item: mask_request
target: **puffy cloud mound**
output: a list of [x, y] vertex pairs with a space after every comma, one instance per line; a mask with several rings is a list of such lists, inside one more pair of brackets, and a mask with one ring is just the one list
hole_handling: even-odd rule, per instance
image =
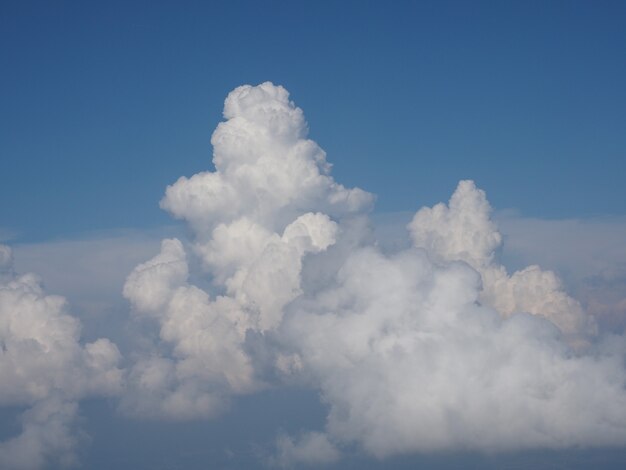
[[520, 311], [547, 317], [559, 327], [574, 343], [583, 341], [588, 335], [593, 335], [596, 329], [594, 320], [584, 313], [580, 303], [570, 297], [564, 292], [560, 281], [553, 272], [543, 270], [536, 265], [530, 266], [509, 276], [504, 267], [494, 262], [495, 252], [500, 245], [502, 238], [495, 224], [490, 218], [491, 208], [483, 191], [476, 188], [472, 181], [461, 181], [447, 205], [441, 203], [431, 208], [421, 208], [408, 226], [415, 246], [425, 248], [436, 262], [460, 260], [466, 262], [481, 274], [483, 283], [482, 300], [506, 316]]
[[224, 409], [229, 396], [298, 382], [316, 388], [330, 409], [324, 432], [305, 433], [299, 438], [279, 437], [274, 463], [283, 466], [329, 462], [338, 458], [338, 448], [357, 446], [376, 456], [447, 449], [500, 450], [534, 448], [626, 444], [626, 403], [623, 337], [598, 337], [593, 321], [563, 289], [556, 274], [533, 265], [510, 275], [497, 261], [497, 251], [502, 241], [485, 195], [470, 181], [462, 181], [448, 203], [418, 210], [409, 227], [414, 247], [387, 255], [378, 249], [366, 222], [373, 197], [360, 189], [347, 189], [333, 180], [323, 151], [307, 137], [307, 122], [284, 88], [266, 83], [236, 88], [225, 101], [224, 118], [212, 136], [215, 170], [180, 179], [167, 190], [161, 206], [189, 224], [194, 237], [187, 244], [175, 239], [163, 241], [161, 252], [129, 274], [124, 290], [138, 318], [145, 317], [158, 327], [158, 340], [139, 355], [130, 373], [130, 389], [122, 406], [136, 414], [181, 419], [213, 415]]
[[301, 279], [303, 261], [307, 256], [326, 251], [335, 242], [339, 227], [330, 217], [347, 216], [368, 209], [373, 197], [360, 189], [345, 189], [329, 176], [324, 152], [312, 141], [305, 138], [307, 130], [302, 111], [291, 102], [284, 88], [265, 83], [257, 87], [243, 86], [231, 92], [225, 102], [224, 115], [227, 120], [219, 125], [213, 135], [215, 172], [205, 172], [179, 180], [168, 188], [161, 205], [175, 216], [186, 220], [194, 231], [191, 253], [199, 256], [204, 267], [212, 276], [211, 290], [189, 282], [188, 251], [178, 239], [164, 240], [160, 254], [135, 269], [128, 278], [123, 291], [138, 315], [151, 316], [158, 322], [161, 344], [155, 348], [171, 347], [172, 355], [166, 358], [158, 351], [147, 350], [130, 375], [131, 392], [124, 400], [124, 409], [141, 415], [162, 416], [174, 419], [213, 415], [221, 410], [231, 393], [248, 393], [266, 386], [266, 380], [258, 374], [247, 351], [247, 338], [253, 333], [263, 334], [275, 330], [281, 323], [285, 306], [302, 294]]
[[13, 273], [10, 248], [0, 245], [0, 272], [4, 276], [0, 281], [0, 397], [0, 406], [24, 406], [29, 408], [22, 416], [22, 434], [0, 444], [0, 468], [38, 468], [51, 458], [67, 463], [74, 460], [73, 452], [75, 439], [71, 431], [77, 410], [76, 402], [85, 396], [117, 394], [121, 391], [122, 372], [117, 366], [120, 356], [117, 347], [105, 338], [83, 345], [79, 341], [79, 321], [67, 313], [66, 301], [61, 297], [45, 294], [36, 276], [31, 273], [17, 277]]
[[302, 110], [291, 103], [287, 90], [267, 82], [255, 87], [245, 85], [233, 90], [225, 100], [224, 116], [227, 120], [219, 124], [211, 139], [214, 149], [213, 161], [216, 171], [199, 173], [189, 178], [182, 177], [168, 189], [160, 205], [176, 217], [188, 221], [196, 231], [196, 235], [205, 238], [217, 224], [236, 221], [244, 217], [273, 231], [282, 229], [299, 215], [313, 211], [322, 211], [332, 216], [361, 210], [372, 203], [373, 196], [359, 189], [348, 189], [337, 183], [328, 175], [330, 169], [325, 154], [314, 141], [306, 139], [307, 127]]
[[311, 307], [299, 311], [288, 320], [287, 334], [299, 349], [305, 368], [312, 371], [330, 408], [326, 429], [333, 441], [358, 443], [378, 458], [400, 453], [451, 449], [504, 450], [532, 447], [564, 447], [578, 445], [606, 445], [623, 443], [626, 438], [626, 399], [621, 350], [597, 350], [579, 356], [568, 345], [559, 329], [543, 317], [522, 313], [503, 316], [492, 308], [479, 302], [481, 291], [479, 274], [467, 264], [456, 262], [434, 266], [423, 250], [411, 250], [388, 258], [370, 248], [353, 254], [337, 275], [338, 284], [318, 297]]

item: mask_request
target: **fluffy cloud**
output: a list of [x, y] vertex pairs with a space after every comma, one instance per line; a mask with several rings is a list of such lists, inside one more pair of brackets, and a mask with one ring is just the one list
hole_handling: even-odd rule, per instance
[[[144, 336], [136, 339], [127, 372], [118, 367], [122, 355], [110, 340], [80, 341], [80, 320], [70, 315], [64, 297], [46, 294], [36, 274], [16, 275], [11, 248], [0, 244], [0, 406], [22, 408], [20, 433], [0, 443], [0, 468], [30, 469], [77, 464], [75, 449], [82, 437], [77, 425], [80, 400], [86, 397], [121, 395], [120, 408], [133, 416], [182, 420], [214, 417], [228, 408], [233, 395], [250, 394], [271, 387], [305, 386], [317, 390], [328, 411], [324, 429], [278, 436], [270, 464], [280, 467], [320, 466], [338, 461], [342, 451], [362, 450], [379, 458], [400, 454], [448, 450], [500, 451], [533, 448], [622, 445], [626, 444], [625, 337], [598, 333], [592, 312], [607, 316], [624, 311], [624, 267], [617, 262], [611, 270], [595, 268], [579, 291], [587, 309], [565, 291], [557, 275], [534, 264], [509, 273], [497, 258], [504, 242], [511, 241], [519, 254], [538, 253], [556, 266], [573, 266], [568, 253], [541, 253], [543, 245], [529, 236], [504, 238], [492, 218], [487, 196], [470, 181], [461, 181], [448, 202], [418, 210], [407, 228], [412, 243], [399, 238], [379, 243], [367, 217], [375, 197], [359, 188], [346, 188], [333, 180], [324, 152], [307, 137], [307, 122], [284, 88], [266, 83], [236, 88], [225, 100], [224, 117], [212, 136], [215, 170], [180, 179], [168, 188], [160, 206], [188, 224], [192, 238], [166, 238], [152, 258], [135, 266], [127, 277], [122, 291]], [[112, 237], [102, 243], [93, 240], [58, 243], [49, 251], [63, 260], [79, 251], [74, 261], [81, 276], [63, 276], [70, 290], [113, 254], [124, 260], [114, 270], [98, 270], [99, 288], [116, 289], [116, 270], [144, 256], [154, 239]], [[550, 228], [544, 222], [527, 220], [513, 228], [518, 234], [538, 227], [554, 233], [575, 230], [583, 245], [591, 233], [570, 222]], [[40, 263], [47, 247], [19, 247], [27, 264]], [[623, 259], [622, 244], [612, 225], [603, 234]], [[594, 250], [584, 265], [606, 266]]]
[[380, 251], [366, 219], [374, 197], [361, 190], [345, 188], [333, 180], [323, 151], [307, 137], [306, 120], [283, 88], [267, 83], [236, 88], [225, 100], [224, 120], [213, 134], [215, 170], [181, 178], [168, 188], [160, 206], [189, 224], [193, 237], [187, 244], [177, 239], [164, 239], [159, 255], [133, 269], [123, 290], [135, 313], [158, 327], [158, 339], [138, 352], [129, 376], [130, 387], [122, 407], [136, 414], [179, 419], [216, 415], [227, 406], [230, 396], [293, 383], [317, 388], [329, 411], [324, 431], [278, 438], [275, 465], [320, 464], [338, 459], [340, 447], [360, 448], [378, 457], [406, 453], [453, 449], [494, 450], [622, 444], [626, 443], [626, 403], [623, 337], [598, 336], [593, 319], [564, 290], [556, 274], [533, 265], [509, 274], [496, 258], [502, 240], [484, 193], [470, 181], [462, 181], [448, 203], [418, 210], [409, 226], [412, 248]]
[[505, 316], [478, 301], [481, 293], [479, 274], [467, 264], [456, 262], [435, 266], [423, 250], [411, 250], [387, 258], [372, 248], [354, 253], [338, 274], [338, 285], [318, 297], [314, 309], [302, 310], [290, 317], [286, 332], [299, 347], [304, 364], [317, 378], [324, 399], [330, 406], [327, 433], [336, 442], [361, 444], [368, 452], [380, 457], [401, 453], [450, 449], [505, 450], [533, 447], [566, 447], [576, 445], [606, 445], [623, 443], [626, 438], [624, 373], [621, 361], [624, 345], [603, 345], [584, 355], [577, 355], [568, 345], [559, 329], [544, 317], [522, 313]]
[[[268, 387], [306, 386], [318, 390], [329, 411], [324, 429], [278, 438], [271, 464], [281, 467], [318, 466], [338, 460], [342, 449], [361, 449], [377, 457], [452, 449], [497, 451], [527, 448], [618, 445], [626, 443], [625, 338], [599, 334], [593, 318], [564, 289], [557, 275], [534, 264], [510, 273], [497, 260], [503, 241], [485, 194], [470, 181], [461, 181], [449, 202], [418, 210], [408, 227], [413, 246], [395, 242], [382, 250], [367, 219], [374, 197], [358, 188], [348, 189], [333, 180], [324, 152], [307, 137], [307, 122], [284, 88], [267, 83], [236, 88], [225, 100], [224, 118], [212, 136], [215, 170], [180, 179], [166, 190], [161, 206], [190, 226], [192, 239], [165, 238], [157, 255], [133, 268], [122, 290], [131, 305], [135, 321], [147, 328], [136, 344], [123, 388], [117, 347], [105, 338], [84, 344], [80, 339], [80, 322], [69, 314], [64, 298], [44, 293], [37, 275], [16, 275], [10, 248], [0, 244], [0, 405], [24, 407], [19, 435], [0, 443], [0, 468], [39, 468], [50, 462], [68, 466], [76, 462], [78, 402], [86, 396], [121, 394], [121, 410], [139, 417], [177, 419], [211, 418], [228, 408], [232, 395], [251, 394]], [[597, 299], [620, 306], [623, 297], [609, 298], [602, 289], [608, 282], [623, 283], [623, 269], [602, 273], [604, 281], [582, 293], [592, 312], [610, 308]], [[93, 243], [83, 250], [92, 254]]]
[[67, 463], [73, 461], [74, 435], [71, 431], [76, 415], [76, 402], [85, 396], [112, 395], [121, 392], [122, 372], [117, 366], [120, 356], [117, 347], [107, 339], [100, 339], [84, 345], [80, 343], [80, 325], [77, 319], [68, 314], [66, 302], [62, 297], [45, 294], [36, 275], [30, 274], [17, 276], [13, 273], [11, 250], [5, 246], [0, 246], [0, 349], [0, 405], [30, 407], [21, 418], [22, 434], [0, 444], [0, 465], [4, 468], [38, 468], [50, 458]]
[[481, 274], [482, 284], [481, 301], [493, 307], [506, 316], [520, 311], [547, 317], [575, 342], [584, 341], [588, 335], [594, 335], [596, 328], [593, 319], [585, 314], [580, 304], [565, 293], [560, 281], [553, 272], [542, 270], [539, 266], [533, 265], [516, 272], [509, 276], [504, 267], [494, 262], [495, 253], [501, 243], [502, 238], [490, 216], [491, 208], [483, 191], [476, 188], [472, 181], [462, 181], [452, 196], [448, 205], [441, 203], [431, 208], [422, 208], [415, 215], [409, 226], [414, 245], [425, 249], [437, 263], [458, 260], [466, 262]]
[[[175, 418], [215, 415], [231, 393], [249, 393], [267, 385], [253, 365], [255, 358], [246, 352], [249, 335], [256, 333], [263, 335], [276, 329], [281, 323], [285, 306], [302, 294], [301, 275], [305, 256], [322, 252], [335, 243], [339, 225], [328, 216], [350, 215], [371, 206], [372, 196], [358, 189], [347, 189], [333, 181], [329, 175], [324, 153], [314, 142], [306, 139], [306, 126], [302, 111], [290, 102], [286, 90], [266, 83], [257, 87], [244, 86], [236, 89], [226, 99], [224, 113], [226, 119], [213, 134], [215, 172], [206, 172], [180, 179], [168, 189], [161, 205], [175, 216], [189, 222], [194, 234], [190, 253], [199, 256], [206, 272], [212, 274], [210, 289], [189, 282], [188, 252], [178, 239], [164, 240], [160, 255], [139, 266], [129, 275], [123, 291], [137, 314], [150, 316], [158, 322], [161, 347], [172, 348], [170, 358], [148, 350], [131, 372], [131, 391], [123, 407], [136, 413]], [[149, 389], [150, 400], [143, 399]], [[321, 208], [327, 212], [312, 211]]]
[[265, 83], [255, 87], [245, 85], [233, 90], [226, 99], [224, 107], [225, 122], [219, 124], [211, 139], [214, 149], [213, 161], [216, 171], [199, 173], [189, 178], [182, 177], [168, 189], [160, 205], [176, 217], [187, 221], [196, 231], [196, 236], [203, 240], [209, 237], [213, 228], [220, 223], [230, 223], [243, 217], [272, 231], [280, 231], [298, 216], [307, 212], [320, 211], [332, 217], [351, 212], [357, 212], [371, 205], [373, 197], [360, 189], [348, 189], [337, 183], [328, 174], [330, 169], [325, 154], [314, 141], [306, 139], [307, 127], [302, 110], [291, 102], [287, 91], [282, 87]]

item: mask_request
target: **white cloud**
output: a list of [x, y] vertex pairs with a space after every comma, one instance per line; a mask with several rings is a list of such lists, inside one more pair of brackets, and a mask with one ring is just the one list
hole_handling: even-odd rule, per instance
[[[503, 450], [538, 447], [559, 447], [626, 444], [626, 403], [623, 337], [597, 337], [594, 322], [564, 290], [556, 274], [531, 265], [510, 275], [495, 259], [502, 240], [485, 195], [470, 181], [462, 181], [448, 203], [418, 210], [409, 226], [414, 247], [398, 249], [394, 242], [382, 253], [374, 241], [366, 218], [373, 197], [359, 189], [346, 189], [332, 180], [322, 149], [306, 138], [306, 124], [301, 110], [292, 105], [285, 90], [268, 83], [237, 88], [225, 99], [224, 118], [213, 135], [215, 170], [180, 179], [168, 188], [161, 206], [188, 222], [195, 236], [187, 249], [179, 240], [164, 240], [160, 254], [134, 269], [123, 291], [137, 313], [153, 317], [161, 334], [151, 353], [142, 355], [131, 371], [132, 408], [140, 413], [183, 419], [199, 415], [210, 416], [224, 409], [231, 394], [253, 393], [261, 388], [298, 382], [318, 389], [329, 410], [325, 431], [305, 434], [298, 439], [280, 436], [276, 465], [320, 464], [338, 459], [338, 447], [355, 445], [376, 456], [450, 449]], [[204, 271], [195, 275], [203, 284], [190, 282], [191, 261], [198, 256]]]
[[[401, 453], [450, 449], [505, 450], [535, 447], [561, 448], [570, 446], [617, 445], [626, 443], [626, 404], [623, 337], [597, 337], [593, 321], [564, 290], [556, 274], [533, 265], [509, 274], [495, 256], [502, 241], [485, 194], [470, 181], [462, 181], [449, 202], [418, 211], [409, 227], [414, 246], [404, 249], [394, 241], [382, 253], [373, 239], [366, 217], [373, 198], [359, 189], [346, 189], [332, 180], [323, 150], [306, 138], [307, 127], [301, 110], [292, 104], [285, 89], [266, 83], [237, 88], [226, 99], [224, 117], [213, 136], [215, 170], [180, 179], [168, 188], [161, 206], [190, 224], [194, 237], [189, 250], [176, 240], [165, 240], [160, 254], [131, 272], [124, 291], [138, 313], [154, 317], [161, 335], [151, 354], [144, 354], [132, 370], [134, 403], [152, 404], [144, 413], [169, 417], [209, 416], [221, 410], [231, 394], [252, 393], [260, 388], [296, 382], [318, 388], [329, 410], [325, 432], [278, 438], [278, 463], [283, 466], [308, 461], [316, 454], [335, 460], [338, 447], [355, 445], [380, 458]], [[204, 270], [191, 282], [192, 259], [199, 258]]]
[[[328, 410], [324, 431], [279, 436], [272, 464], [284, 467], [317, 466], [340, 459], [340, 448], [359, 449], [381, 458], [404, 453], [467, 449], [485, 451], [626, 444], [626, 372], [622, 364], [626, 345], [623, 336], [600, 334], [582, 304], [567, 293], [557, 275], [534, 264], [545, 258], [552, 269], [580, 273], [583, 304], [594, 313], [622, 306], [623, 296], [615, 295], [626, 276], [611, 254], [626, 260], [620, 239], [607, 229], [602, 237], [585, 225], [500, 218], [506, 236], [501, 235], [484, 192], [463, 180], [448, 203], [418, 210], [409, 226], [410, 237], [373, 229], [368, 216], [374, 197], [358, 188], [348, 189], [333, 180], [324, 152], [307, 137], [307, 122], [284, 88], [267, 83], [236, 88], [225, 100], [224, 120], [213, 134], [215, 170], [181, 178], [168, 188], [160, 205], [190, 226], [192, 239], [165, 238], [158, 249], [153, 236], [125, 235], [17, 247], [17, 271], [25, 265], [43, 273], [48, 285], [86, 302], [108, 302], [122, 292], [131, 305], [134, 324], [158, 331], [136, 340], [120, 404], [122, 411], [133, 416], [179, 420], [212, 418], [228, 409], [233, 395], [250, 394], [269, 387], [305, 386], [317, 389]], [[77, 402], [88, 395], [120, 393], [119, 352], [108, 339], [81, 344], [79, 320], [69, 315], [64, 298], [47, 295], [34, 275], [15, 276], [11, 251], [0, 244], [0, 405], [27, 405], [21, 435], [0, 444], [0, 466], [37, 468], [55, 459], [70, 463], [75, 459]], [[515, 259], [520, 268], [510, 274], [500, 262], [499, 253]], [[576, 229], [571, 246], [558, 240]]]
[[[256, 373], [252, 359], [246, 352], [246, 335], [250, 332], [266, 333], [274, 330], [281, 324], [284, 307], [300, 295], [302, 263], [306, 255], [322, 252], [335, 243], [338, 227], [327, 214], [309, 210], [322, 208], [335, 216], [357, 212], [371, 206], [372, 196], [363, 191], [339, 186], [329, 175], [324, 153], [314, 142], [306, 139], [306, 124], [301, 110], [292, 104], [285, 89], [266, 83], [257, 87], [243, 86], [230, 93], [225, 102], [224, 115], [227, 120], [219, 125], [213, 135], [215, 172], [206, 172], [180, 179], [168, 189], [161, 205], [175, 216], [186, 220], [194, 231], [193, 254], [199, 255], [206, 270], [213, 274], [213, 295], [188, 280], [188, 254], [178, 239], [164, 240], [160, 255], [134, 269], [124, 286], [124, 294], [131, 302], [135, 312], [153, 316], [159, 324], [161, 342], [173, 349], [173, 357], [156, 361], [167, 366], [169, 376], [150, 407], [125, 405], [124, 409], [176, 418], [199, 415], [210, 416], [219, 411], [216, 406], [225, 401], [229, 393], [249, 393], [266, 386], [265, 380]], [[141, 401], [145, 362], [153, 363], [153, 351], [137, 362], [131, 377], [136, 377], [130, 402]]]
[[198, 173], [190, 178], [182, 177], [168, 188], [160, 205], [176, 217], [188, 221], [201, 242], [210, 237], [212, 229], [220, 223], [232, 223], [244, 217], [274, 232], [281, 231], [294, 219], [307, 212], [321, 211], [332, 217], [342, 214], [358, 212], [372, 204], [373, 196], [357, 188], [348, 189], [337, 183], [327, 174], [329, 170], [325, 154], [314, 141], [306, 139], [307, 127], [302, 111], [291, 102], [285, 89], [267, 82], [255, 87], [245, 85], [233, 90], [225, 100], [224, 116], [227, 120], [219, 124], [211, 139], [214, 149], [215, 172]]
[[0, 461], [4, 468], [39, 468], [48, 459], [72, 460], [74, 437], [69, 431], [75, 418], [76, 401], [87, 396], [115, 395], [121, 391], [122, 371], [116, 367], [121, 358], [116, 346], [107, 339], [100, 339], [84, 345], [80, 343], [80, 321], [68, 314], [65, 299], [59, 296], [47, 295], [41, 287], [38, 277], [32, 274], [16, 276], [12, 273], [10, 248], [0, 245], [1, 262], [5, 277], [0, 286], [0, 405], [31, 407], [22, 415], [22, 433], [14, 438], [0, 444]]
[[480, 295], [480, 276], [467, 264], [455, 263], [435, 267], [421, 251], [413, 250], [388, 258], [370, 248], [353, 254], [338, 276], [338, 285], [318, 298], [314, 308], [294, 314], [287, 325], [288, 335], [300, 349], [305, 367], [314, 371], [325, 401], [331, 407], [326, 430], [334, 441], [360, 444], [369, 452], [379, 457], [402, 453], [451, 449], [506, 450], [533, 447], [565, 447], [577, 445], [606, 445], [622, 443], [626, 437], [624, 373], [621, 363], [621, 350], [577, 356], [563, 340], [558, 329], [542, 317], [519, 313], [504, 317], [492, 309], [477, 303]]
[[424, 247], [436, 262], [458, 260], [466, 262], [481, 274], [482, 284], [481, 300], [506, 315], [518, 312], [526, 312], [547, 317], [575, 342], [583, 341], [596, 332], [596, 326], [592, 318], [585, 314], [580, 304], [564, 292], [561, 282], [553, 272], [543, 270], [535, 265], [529, 266], [509, 276], [504, 267], [494, 261], [495, 253], [501, 243], [502, 237], [491, 219], [491, 209], [484, 192], [476, 188], [472, 181], [461, 181], [451, 198], [448, 206], [441, 203], [431, 208], [422, 208], [415, 215], [409, 227], [415, 247]]

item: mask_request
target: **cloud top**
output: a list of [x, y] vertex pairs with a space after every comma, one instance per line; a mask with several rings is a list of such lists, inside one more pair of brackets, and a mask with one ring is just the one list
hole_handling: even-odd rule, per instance
[[348, 189], [334, 181], [328, 174], [330, 169], [324, 151], [314, 142], [306, 138], [308, 130], [302, 110], [290, 102], [288, 92], [282, 87], [267, 82], [255, 87], [247, 85], [236, 88], [226, 98], [223, 115], [227, 120], [219, 124], [211, 139], [214, 149], [213, 161], [216, 171], [199, 173], [189, 178], [183, 177], [169, 187], [160, 205], [174, 216], [189, 222], [199, 236], [204, 236], [218, 223], [228, 223], [243, 217], [274, 230], [281, 230], [298, 215], [313, 211], [321, 211], [331, 216], [361, 211], [372, 204], [373, 196], [357, 188]]

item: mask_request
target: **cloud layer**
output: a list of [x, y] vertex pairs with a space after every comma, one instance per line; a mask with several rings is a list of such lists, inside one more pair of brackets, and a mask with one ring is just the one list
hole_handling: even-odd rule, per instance
[[502, 239], [484, 192], [471, 181], [461, 181], [448, 202], [418, 210], [407, 228], [412, 246], [382, 250], [368, 217], [375, 197], [359, 188], [346, 188], [333, 180], [324, 152], [307, 135], [307, 122], [284, 88], [268, 83], [234, 89], [225, 100], [224, 117], [212, 136], [214, 170], [183, 177], [167, 188], [161, 206], [189, 226], [191, 238], [164, 238], [158, 253], [129, 272], [122, 293], [130, 303], [132, 319], [145, 333], [133, 343], [125, 370], [119, 369], [120, 353], [109, 339], [81, 343], [79, 321], [70, 315], [63, 298], [46, 294], [35, 275], [16, 276], [10, 249], [0, 244], [0, 406], [24, 406], [21, 435], [0, 444], [0, 467], [37, 468], [50, 459], [71, 464], [78, 435], [75, 428], [79, 400], [94, 395], [120, 395], [120, 411], [137, 418], [180, 420], [212, 418], [228, 409], [232, 397], [271, 388], [298, 386], [316, 389], [328, 410], [324, 429], [304, 430], [294, 437], [278, 432], [274, 455], [266, 461], [279, 467], [326, 464], [337, 461], [346, 449], [363, 451], [378, 458], [409, 453], [448, 450], [498, 451], [531, 448], [622, 445], [626, 444], [625, 340], [621, 336], [600, 334], [594, 319], [565, 290], [556, 274], [533, 264], [510, 274], [498, 260]]

